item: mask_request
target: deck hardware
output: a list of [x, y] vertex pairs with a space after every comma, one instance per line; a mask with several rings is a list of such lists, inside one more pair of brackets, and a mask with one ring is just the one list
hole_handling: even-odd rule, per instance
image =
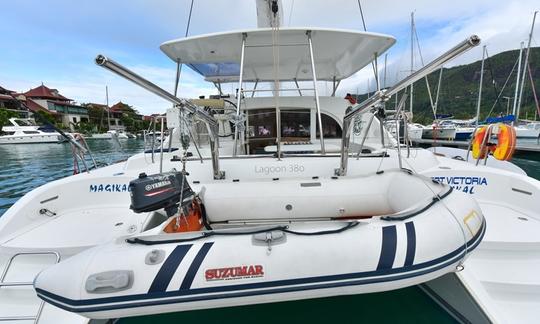
[[303, 187], [320, 187], [321, 185], [321, 183], [319, 182], [310, 182], [306, 183], [300, 183], [300, 186]]
[[165, 251], [163, 250], [154, 249], [147, 254], [145, 258], [145, 264], [150, 265], [154, 265], [162, 263], [165, 258]]
[[274, 245], [286, 242], [286, 235], [283, 231], [276, 230], [272, 231], [269, 231], [261, 233], [254, 234], [252, 238], [253, 245], [266, 246], [268, 251], [266, 252], [271, 253], [272, 249], [272, 245]]
[[39, 202], [41, 203], [39, 204], [42, 204], [55, 200], [59, 198], [58, 194], [57, 196], [52, 197], [44, 200]]
[[108, 293], [120, 291], [128, 289], [133, 285], [133, 271], [129, 270], [115, 270], [113, 271], [108, 271], [90, 275], [87, 279], [85, 285], [85, 290], [89, 293]]
[[528, 195], [532, 195], [532, 192], [527, 191], [515, 188], [512, 188], [512, 192], [513, 191], [524, 194]]
[[43, 215], [51, 217], [58, 215], [56, 213], [49, 210], [50, 209], [43, 208], [39, 210], [39, 214], [42, 215]]

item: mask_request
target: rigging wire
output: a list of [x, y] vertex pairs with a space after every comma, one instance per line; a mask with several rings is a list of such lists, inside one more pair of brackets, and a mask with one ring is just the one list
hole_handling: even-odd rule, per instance
[[[357, 0], [360, 12], [363, 28], [366, 33], [367, 31], [367, 29], [364, 16], [362, 7], [361, 2], [360, 0]], [[378, 76], [378, 72], [374, 62], [372, 61], [371, 63], [373, 70], [374, 75], [377, 86], [377, 91], [381, 89], [380, 88]], [[369, 92], [369, 87], [368, 89], [368, 94]]]
[[[496, 85], [496, 81], [494, 77], [493, 69], [491, 63], [489, 59], [490, 57], [486, 47], [486, 59], [492, 81], [493, 88], [495, 92], [495, 94], [498, 94], [499, 92]], [[495, 103], [499, 109], [503, 110], [503, 109], [498, 100], [496, 100]]]
[[501, 98], [504, 91], [511, 77], [515, 70], [519, 60], [519, 57], [515, 62], [501, 90], [498, 95], [489, 112], [487, 116], [487, 117], [491, 116], [492, 113], [494, 109], [497, 104], [498, 100]]
[[[179, 81], [182, 69], [183, 64], [178, 59], [177, 62], [177, 75], [176, 79], [174, 93], [176, 97], [178, 91]], [[194, 4], [194, 0], [191, 0], [190, 9], [188, 17], [188, 19], [185, 32], [185, 36], [186, 38], [189, 34], [190, 25], [191, 21], [192, 13]]]
[[[434, 118], [437, 119], [436, 115], [438, 106], [438, 99], [434, 103], [428, 78], [427, 75], [425, 78], [428, 95], [430, 100], [430, 104], [434, 115]], [[414, 38], [415, 36], [418, 52], [420, 57], [421, 65], [424, 66], [424, 62], [422, 53], [421, 48], [419, 44], [419, 39], [418, 34], [416, 28], [414, 28]], [[439, 79], [439, 83], [438, 88], [440, 88], [440, 77]], [[438, 97], [439, 93], [437, 92], [436, 96]], [[442, 66], [441, 68], [441, 74], [442, 72]]]
[[292, 25], [291, 24], [292, 14], [294, 6], [294, 0], [292, 0], [291, 3], [290, 11], [289, 13], [288, 26]]

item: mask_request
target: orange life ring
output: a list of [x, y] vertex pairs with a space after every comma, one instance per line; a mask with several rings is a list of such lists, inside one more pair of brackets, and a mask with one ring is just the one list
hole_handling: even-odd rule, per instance
[[[500, 160], [507, 161], [511, 159], [514, 153], [516, 145], [516, 135], [514, 127], [506, 124], [497, 124], [495, 125], [483, 126], [477, 129], [472, 140], [472, 154], [474, 159], [484, 159], [490, 151], [495, 159]], [[497, 143], [492, 143], [485, 139], [488, 129], [491, 129], [493, 133], [497, 135]]]
[[507, 161], [511, 159], [515, 151], [516, 145], [516, 135], [515, 128], [512, 126], [504, 124], [499, 124], [499, 131], [497, 137], [498, 142], [492, 154], [498, 160]]
[[473, 136], [472, 143], [472, 155], [474, 159], [483, 159], [485, 158], [487, 153], [488, 153], [487, 145], [483, 146], [487, 130], [487, 126], [481, 126], [481, 127], [477, 129]]

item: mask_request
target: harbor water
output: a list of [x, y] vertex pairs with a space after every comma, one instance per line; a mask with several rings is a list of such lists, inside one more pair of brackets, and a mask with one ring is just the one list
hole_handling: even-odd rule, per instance
[[[415, 286], [390, 292], [316, 299], [268, 304], [195, 311], [147, 316], [124, 319], [118, 322], [124, 324], [159, 323], [229, 323], [233, 321], [238, 324], [247, 323], [301, 322], [318, 323], [349, 323], [358, 322], [371, 323], [375, 322], [394, 323], [455, 323], [454, 319], [426, 295], [420, 288]], [[14, 145], [0, 145], [0, 216], [23, 195], [33, 189], [46, 183], [73, 174], [73, 162], [70, 145], [65, 144]], [[99, 140], [89, 141], [89, 145], [97, 160], [104, 163], [114, 163], [142, 150], [144, 142], [134, 139], [122, 141], [122, 151], [115, 150], [111, 140]], [[537, 158], [533, 160], [521, 156], [513, 161], [532, 177], [540, 180], [540, 162]]]

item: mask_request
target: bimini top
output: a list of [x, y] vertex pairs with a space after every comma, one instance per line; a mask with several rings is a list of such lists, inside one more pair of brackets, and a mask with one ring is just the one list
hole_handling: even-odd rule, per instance
[[163, 43], [160, 47], [163, 52], [174, 61], [179, 61], [190, 66], [194, 70], [204, 76], [207, 81], [218, 82], [230, 82], [238, 80], [240, 69], [240, 61], [243, 35], [247, 36], [246, 40], [243, 81], [273, 81], [275, 77], [274, 60], [278, 58], [271, 44], [279, 44], [279, 65], [278, 80], [312, 80], [312, 76], [307, 33], [311, 31], [316, 73], [317, 80], [340, 80], [350, 76], [371, 62], [376, 52], [379, 56], [395, 43], [395, 39], [387, 35], [359, 31], [313, 28], [280, 28], [277, 38], [271, 28], [265, 28], [203, 35], [174, 40]]

